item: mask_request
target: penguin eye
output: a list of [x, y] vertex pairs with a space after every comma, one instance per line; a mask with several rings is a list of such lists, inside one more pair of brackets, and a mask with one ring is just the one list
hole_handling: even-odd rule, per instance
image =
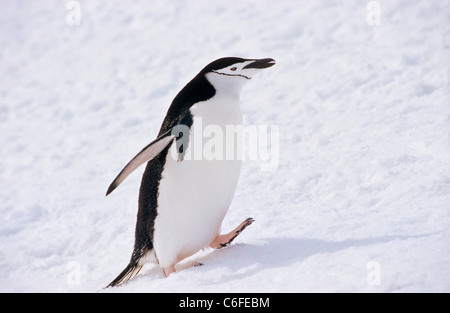
[[237, 69], [237, 67], [233, 67], [229, 69], [232, 71], [236, 71]]

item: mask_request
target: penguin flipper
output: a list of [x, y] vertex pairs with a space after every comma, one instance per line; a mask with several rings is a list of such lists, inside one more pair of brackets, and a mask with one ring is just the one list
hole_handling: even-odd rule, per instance
[[141, 150], [121, 171], [110, 185], [107, 191], [106, 196], [107, 196], [114, 190], [115, 190], [120, 183], [142, 164], [149, 161], [158, 155], [176, 136], [171, 134], [172, 129], [165, 133], [153, 141]]

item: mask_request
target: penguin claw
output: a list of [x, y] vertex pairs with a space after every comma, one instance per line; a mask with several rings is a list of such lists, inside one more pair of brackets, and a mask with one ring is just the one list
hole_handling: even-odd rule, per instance
[[241, 222], [240, 228], [236, 230], [236, 233], [239, 234], [247, 227], [252, 224], [255, 220], [252, 218], [247, 218], [242, 224]]
[[252, 224], [255, 220], [252, 218], [248, 218], [243, 222], [245, 222], [244, 226], [241, 230], [245, 229], [246, 227]]

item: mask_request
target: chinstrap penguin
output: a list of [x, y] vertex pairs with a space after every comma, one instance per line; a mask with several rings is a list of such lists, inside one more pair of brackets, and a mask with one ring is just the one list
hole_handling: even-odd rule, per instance
[[[156, 139], [146, 146], [127, 164], [110, 185], [106, 195], [110, 194], [130, 173], [144, 163], [148, 161], [140, 186], [134, 249], [128, 266], [107, 287], [117, 286], [133, 278], [147, 262], [157, 262], [167, 277], [175, 271], [175, 264], [206, 247], [219, 249], [231, 243], [254, 220], [249, 217], [228, 234], [220, 234], [222, 222], [233, 199], [237, 184], [241, 165], [241, 159], [205, 159], [197, 160], [184, 158], [191, 148], [195, 137], [195, 123], [201, 123], [203, 127], [214, 125], [223, 129], [228, 125], [242, 125], [242, 115], [239, 102], [241, 89], [256, 73], [275, 64], [274, 59], [246, 59], [234, 57], [225, 57], [214, 61], [201, 70], [176, 96], [168, 110]], [[195, 262], [191, 265], [201, 265]]]

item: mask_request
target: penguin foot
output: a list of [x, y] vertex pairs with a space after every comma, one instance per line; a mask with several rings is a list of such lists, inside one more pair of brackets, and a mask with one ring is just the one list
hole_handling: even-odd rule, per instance
[[[169, 275], [175, 272], [175, 267], [176, 266], [172, 265], [168, 267], [164, 267], [163, 270], [164, 274], [166, 278], [170, 276]], [[194, 261], [186, 267], [180, 270], [190, 269], [188, 268], [195, 267], [199, 267], [205, 265], [202, 263]]]
[[170, 276], [169, 275], [175, 272], [175, 267], [174, 265], [170, 265], [172, 266], [164, 267], [163, 270], [164, 274], [166, 278]]
[[203, 263], [197, 262], [193, 262], [190, 267], [199, 267], [205, 265]]
[[254, 218], [248, 218], [244, 221], [237, 227], [232, 231], [226, 234], [217, 236], [214, 241], [209, 246], [215, 249], [220, 249], [230, 244], [246, 227], [250, 225], [254, 222]]

